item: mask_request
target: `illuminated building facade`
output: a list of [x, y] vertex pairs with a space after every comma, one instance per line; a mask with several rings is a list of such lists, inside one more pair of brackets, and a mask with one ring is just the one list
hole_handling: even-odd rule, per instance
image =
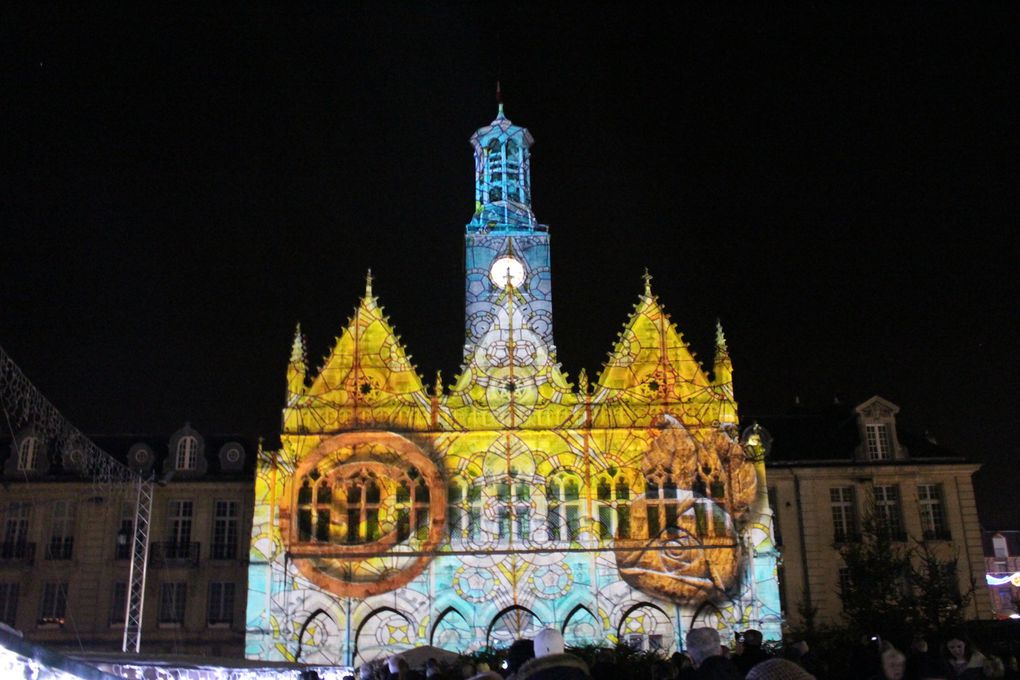
[[378, 302], [369, 275], [364, 296], [318, 372], [309, 372], [304, 341], [298, 329], [289, 363], [280, 450], [260, 452], [256, 475], [249, 575], [246, 657], [354, 665], [423, 643], [461, 652], [506, 645], [550, 625], [562, 630], [569, 644], [618, 641], [670, 653], [692, 625], [710, 625], [728, 631], [754, 627], [779, 638], [781, 617], [764, 462], [768, 436], [754, 428], [739, 431], [730, 357], [720, 328], [711, 375], [701, 368], [653, 293], [649, 277], [604, 369], [592, 383], [582, 371], [573, 385], [560, 370], [553, 341], [549, 233], [531, 211], [530, 132], [508, 121], [501, 105], [496, 119], [470, 137], [475, 159], [475, 213], [466, 228], [466, 342], [462, 369], [451, 385], [423, 383]]

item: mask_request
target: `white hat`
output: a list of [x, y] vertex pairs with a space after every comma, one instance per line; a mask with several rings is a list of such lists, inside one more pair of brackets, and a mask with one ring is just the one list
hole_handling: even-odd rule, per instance
[[539, 632], [534, 639], [534, 649], [536, 658], [554, 654], [562, 654], [565, 649], [564, 639], [561, 633], [555, 629], [547, 628]]

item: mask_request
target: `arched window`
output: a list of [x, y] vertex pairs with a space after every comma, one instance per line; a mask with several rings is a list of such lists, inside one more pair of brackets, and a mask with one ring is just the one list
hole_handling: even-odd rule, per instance
[[198, 445], [197, 438], [192, 435], [185, 435], [177, 442], [176, 453], [175, 466], [177, 470], [194, 470], [197, 466], [197, 451]]
[[600, 539], [621, 538], [628, 538], [630, 534], [630, 510], [631, 488], [623, 474], [618, 472], [614, 476], [608, 472], [599, 476], [596, 481], [597, 527], [598, 534]]
[[481, 487], [476, 484], [472, 484], [461, 478], [453, 478], [448, 487], [448, 524], [450, 535], [453, 540], [476, 539], [480, 536], [482, 509], [481, 494]]
[[428, 534], [428, 516], [429, 492], [427, 487], [420, 478], [416, 470], [411, 469], [407, 476], [397, 481], [394, 507], [397, 520], [397, 535], [398, 541], [407, 540], [413, 533], [419, 540], [423, 540]]
[[369, 473], [347, 479], [344, 483], [344, 504], [346, 508], [346, 528], [344, 534], [346, 543], [358, 543], [371, 542], [379, 539], [381, 535], [380, 522], [381, 489], [379, 481], [373, 474]]
[[680, 493], [686, 493], [679, 490], [669, 474], [659, 469], [646, 477], [646, 494], [647, 529], [649, 538], [657, 536], [666, 528], [679, 526], [679, 499]]
[[302, 485], [298, 488], [297, 500], [298, 540], [302, 542], [314, 541], [319, 542], [327, 542], [331, 541], [332, 491], [329, 480], [320, 476], [317, 470], [313, 470], [302, 479]]
[[23, 438], [18, 449], [18, 460], [17, 467], [18, 471], [34, 471], [36, 467], [38, 442], [37, 438], [33, 436]]
[[332, 494], [332, 490], [328, 479], [323, 478], [319, 480], [315, 490], [315, 540], [321, 542], [328, 542], [330, 539], [330, 527]]
[[558, 473], [547, 480], [546, 490], [548, 509], [548, 528], [551, 541], [574, 541], [579, 537], [581, 525], [581, 482], [578, 476], [568, 473]]
[[298, 499], [297, 503], [298, 513], [298, 540], [302, 542], [306, 542], [311, 540], [312, 533], [313, 499], [313, 490], [309, 477], [305, 477], [302, 481], [302, 484], [298, 491]]
[[529, 484], [521, 480], [511, 479], [511, 480], [488, 485], [488, 494], [493, 500], [493, 506], [495, 510], [495, 519], [494, 532], [497, 539], [502, 542], [514, 539], [522, 540], [530, 537], [531, 529], [531, 489]]

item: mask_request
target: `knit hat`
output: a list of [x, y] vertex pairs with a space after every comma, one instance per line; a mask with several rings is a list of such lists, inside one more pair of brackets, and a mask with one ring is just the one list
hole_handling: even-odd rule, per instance
[[796, 664], [786, 659], [776, 658], [759, 663], [750, 669], [746, 676], [746, 680], [815, 680], [815, 677]]
[[762, 633], [759, 630], [753, 629], [745, 630], [742, 635], [744, 644], [754, 646], [761, 646], [763, 639]]
[[561, 633], [555, 629], [547, 628], [539, 632], [534, 639], [534, 649], [536, 658], [546, 656], [553, 654], [562, 654], [565, 649], [565, 644], [564, 639]]

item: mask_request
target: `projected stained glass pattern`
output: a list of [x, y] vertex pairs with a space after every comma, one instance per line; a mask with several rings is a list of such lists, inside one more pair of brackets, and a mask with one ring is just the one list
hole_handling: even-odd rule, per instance
[[371, 277], [357, 309], [317, 372], [308, 372], [304, 338], [297, 332], [287, 373], [288, 394], [279, 452], [260, 451], [251, 552], [247, 656], [355, 663], [428, 642], [458, 652], [505, 644], [554, 625], [573, 643], [618, 641], [653, 650], [675, 650], [677, 634], [699, 619], [726, 629], [756, 627], [778, 638], [780, 621], [774, 550], [763, 459], [755, 444], [739, 440], [729, 351], [720, 326], [711, 373], [704, 370], [652, 292], [650, 278], [596, 382], [582, 372], [573, 386], [561, 371], [552, 338], [548, 231], [535, 221], [530, 202], [530, 135], [501, 114], [472, 138], [476, 154], [476, 212], [466, 231], [466, 342], [460, 374], [446, 387], [439, 376], [428, 390], [373, 294]]

